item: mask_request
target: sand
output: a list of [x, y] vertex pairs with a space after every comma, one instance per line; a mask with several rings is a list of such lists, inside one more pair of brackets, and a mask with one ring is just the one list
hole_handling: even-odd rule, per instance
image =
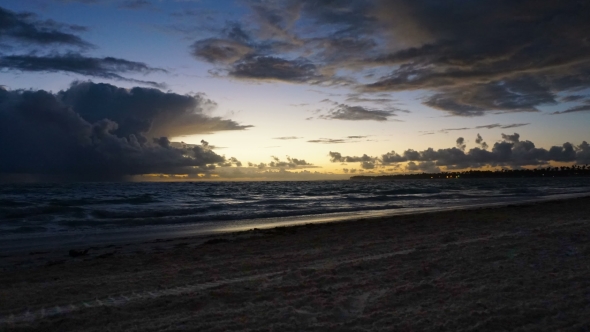
[[384, 330], [409, 331], [558, 331], [590, 331], [590, 197], [576, 199], [462, 211], [452, 211], [241, 232], [221, 235], [88, 248], [69, 248], [1, 257], [0, 290], [0, 331], [324, 331], [328, 330], [351, 331]]

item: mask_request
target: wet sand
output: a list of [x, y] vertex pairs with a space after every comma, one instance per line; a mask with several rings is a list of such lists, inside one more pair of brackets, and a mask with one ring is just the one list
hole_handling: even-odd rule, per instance
[[186, 331], [243, 331], [318, 331], [335, 330], [350, 331], [383, 330], [414, 331], [492, 331], [509, 330], [532, 331], [590, 331], [590, 197], [503, 207], [429, 213], [239, 232], [220, 235], [84, 248], [62, 248], [46, 252], [6, 255], [0, 256], [0, 331]]

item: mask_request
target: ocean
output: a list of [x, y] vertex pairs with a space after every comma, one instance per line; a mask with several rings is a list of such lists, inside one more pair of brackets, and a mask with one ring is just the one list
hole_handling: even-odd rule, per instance
[[524, 179], [472, 179], [360, 181], [266, 182], [165, 182], [17, 184], [0, 184], [0, 248], [31, 247], [49, 243], [53, 245], [104, 242], [119, 240], [158, 238], [297, 224], [467, 207], [473, 206], [506, 204], [563, 197], [590, 195], [590, 178], [528, 178]]

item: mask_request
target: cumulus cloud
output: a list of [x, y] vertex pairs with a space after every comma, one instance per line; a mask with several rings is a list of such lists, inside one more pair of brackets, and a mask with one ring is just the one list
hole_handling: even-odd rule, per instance
[[478, 133], [475, 142], [476, 144], [480, 145], [481, 149], [485, 150], [489, 147], [487, 143], [483, 141], [483, 140], [482, 136]]
[[344, 156], [338, 152], [329, 152], [330, 162], [358, 162], [361, 168], [366, 168], [368, 162], [376, 167], [384, 167], [390, 165], [397, 165], [401, 163], [406, 163], [406, 171], [417, 171], [432, 172], [443, 167], [447, 170], [502, 166], [516, 168], [523, 166], [530, 166], [545, 165], [551, 162], [569, 162], [588, 163], [590, 155], [590, 147], [586, 141], [577, 146], [567, 142], [559, 146], [553, 146], [549, 149], [537, 148], [534, 143], [528, 140], [521, 140], [518, 132], [511, 135], [502, 134], [502, 141], [495, 143], [489, 152], [488, 147], [479, 133], [475, 141], [479, 146], [466, 151], [464, 147], [464, 139], [459, 138], [457, 141], [458, 147], [447, 148], [435, 150], [431, 148], [421, 151], [409, 149], [400, 154], [393, 151], [384, 154], [379, 157], [372, 157], [365, 154], [361, 157]]
[[125, 136], [131, 134], [146, 133], [152, 136], [165, 136], [169, 137], [208, 133], [227, 130], [242, 130], [252, 126], [241, 125], [231, 120], [223, 119], [219, 117], [212, 117], [206, 114], [216, 107], [216, 103], [207, 98], [203, 94], [189, 95], [181, 95], [173, 93], [165, 93], [156, 89], [136, 87], [131, 89], [124, 89], [108, 84], [97, 84], [89, 82], [75, 82], [69, 89], [58, 93], [61, 100], [84, 118], [91, 122], [97, 121], [103, 118], [107, 118], [118, 123], [117, 133]]
[[311, 163], [308, 163], [305, 159], [294, 158], [286, 155], [286, 161], [276, 156], [271, 156], [271, 161], [267, 163], [262, 162], [257, 164], [248, 162], [248, 167], [257, 169], [260, 171], [274, 169], [296, 169], [319, 168]]
[[461, 150], [464, 151], [466, 147], [464, 138], [462, 137], [458, 137], [456, 141], [456, 147]]
[[165, 133], [183, 132], [188, 133], [187, 127], [176, 129], [177, 119], [184, 119], [192, 124], [193, 133], [202, 133], [204, 129], [198, 122], [204, 120], [207, 130], [245, 129], [232, 121], [209, 117], [201, 113], [200, 106], [207, 103], [200, 97], [178, 95], [145, 88], [122, 89], [106, 84], [73, 83], [69, 89], [55, 94], [41, 90], [37, 91], [14, 91], [0, 90], [0, 147], [0, 174], [31, 174], [93, 179], [119, 179], [127, 176], [150, 173], [181, 174], [194, 174], [214, 170], [215, 164], [227, 162], [225, 158], [213, 152], [206, 142], [201, 145], [186, 145], [172, 144], [166, 136], [158, 136]]

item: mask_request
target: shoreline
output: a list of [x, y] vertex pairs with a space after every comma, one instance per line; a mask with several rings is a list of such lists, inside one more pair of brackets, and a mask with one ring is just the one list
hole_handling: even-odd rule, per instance
[[287, 217], [252, 219], [239, 220], [162, 225], [130, 227], [108, 230], [102, 229], [83, 231], [69, 231], [54, 233], [8, 235], [0, 238], [0, 252], [7, 254], [20, 254], [35, 251], [50, 251], [68, 249], [80, 249], [108, 245], [127, 245], [140, 242], [160, 240], [171, 240], [183, 238], [198, 238], [242, 232], [254, 229], [270, 229], [278, 227], [290, 227], [309, 224], [352, 222], [361, 219], [376, 219], [406, 215], [415, 215], [448, 211], [457, 211], [510, 206], [579, 198], [590, 197], [590, 193], [574, 193], [543, 196], [518, 200], [483, 203], [460, 204], [443, 207], [397, 208], [393, 209], [355, 211], [330, 213], [317, 215], [303, 215]]
[[571, 199], [493, 207], [368, 218], [351, 221], [259, 229], [230, 233], [96, 247], [85, 253], [78, 251], [73, 256], [65, 249], [47, 253], [37, 252], [0, 258], [5, 263], [0, 278], [0, 297], [12, 299], [10, 303], [0, 303], [0, 329], [61, 331], [78, 330], [128, 330], [191, 329], [216, 331], [230, 328], [249, 329], [324, 330], [334, 328], [342, 329], [489, 330], [524, 328], [534, 330], [582, 329], [590, 325], [590, 283], [590, 196]]

